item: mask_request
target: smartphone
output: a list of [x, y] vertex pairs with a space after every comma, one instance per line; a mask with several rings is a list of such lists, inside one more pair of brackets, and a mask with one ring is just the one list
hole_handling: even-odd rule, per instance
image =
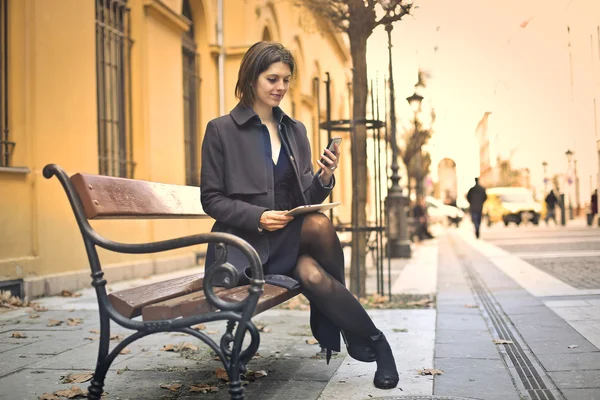
[[[335, 137], [337, 138], [332, 138], [326, 148], [335, 154], [336, 154], [335, 149], [335, 144], [338, 144], [338, 147], [343, 139], [340, 137]], [[326, 156], [326, 154], [324, 151], [323, 156]]]

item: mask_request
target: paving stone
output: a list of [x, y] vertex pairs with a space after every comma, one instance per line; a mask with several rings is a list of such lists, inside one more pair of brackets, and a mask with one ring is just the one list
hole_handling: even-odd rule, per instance
[[438, 313], [437, 324], [437, 330], [470, 330], [483, 331], [488, 329], [481, 315], [448, 314], [442, 313]]
[[600, 350], [599, 352], [560, 354], [540, 354], [536, 356], [547, 371], [572, 371], [598, 369], [600, 366]]
[[443, 375], [436, 375], [433, 395], [457, 396], [490, 400], [521, 400], [514, 386], [503, 361], [501, 360], [491, 360], [456, 358], [441, 358], [435, 357], [435, 368], [440, 369], [444, 371]]
[[562, 388], [598, 388], [597, 392], [600, 394], [600, 364], [597, 369], [593, 370], [572, 371], [550, 372], [549, 374], [555, 383]]
[[585, 388], [583, 389], [567, 389], [562, 391], [563, 395], [569, 400], [598, 400], [600, 393], [600, 389], [591, 389]]

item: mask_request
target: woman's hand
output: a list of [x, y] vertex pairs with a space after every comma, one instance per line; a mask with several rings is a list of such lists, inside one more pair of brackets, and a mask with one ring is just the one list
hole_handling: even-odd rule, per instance
[[259, 223], [260, 228], [269, 231], [275, 231], [284, 228], [295, 217], [283, 215], [288, 211], [266, 211], [261, 215]]
[[335, 153], [327, 149], [324, 150], [324, 154], [319, 161], [317, 159], [317, 164], [321, 167], [322, 171], [320, 177], [322, 183], [326, 185], [330, 184], [335, 169], [337, 169], [339, 161], [339, 152], [339, 145], [334, 143]]

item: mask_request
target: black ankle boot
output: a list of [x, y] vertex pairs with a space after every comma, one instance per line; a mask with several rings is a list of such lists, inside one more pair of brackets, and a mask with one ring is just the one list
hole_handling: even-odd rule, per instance
[[342, 330], [341, 331], [342, 336], [347, 348], [348, 354], [353, 358], [359, 361], [366, 362], [372, 362], [376, 361], [376, 354], [367, 341], [363, 338], [351, 332]]
[[396, 387], [399, 381], [399, 377], [390, 345], [382, 332], [380, 330], [377, 335], [369, 337], [371, 347], [375, 351], [377, 359], [377, 370], [373, 379], [374, 386], [380, 389], [391, 389]]

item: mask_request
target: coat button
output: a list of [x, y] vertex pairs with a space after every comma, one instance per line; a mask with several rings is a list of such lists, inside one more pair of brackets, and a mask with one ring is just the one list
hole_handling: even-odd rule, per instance
[[290, 156], [291, 161], [294, 161], [294, 157], [292, 156]]

